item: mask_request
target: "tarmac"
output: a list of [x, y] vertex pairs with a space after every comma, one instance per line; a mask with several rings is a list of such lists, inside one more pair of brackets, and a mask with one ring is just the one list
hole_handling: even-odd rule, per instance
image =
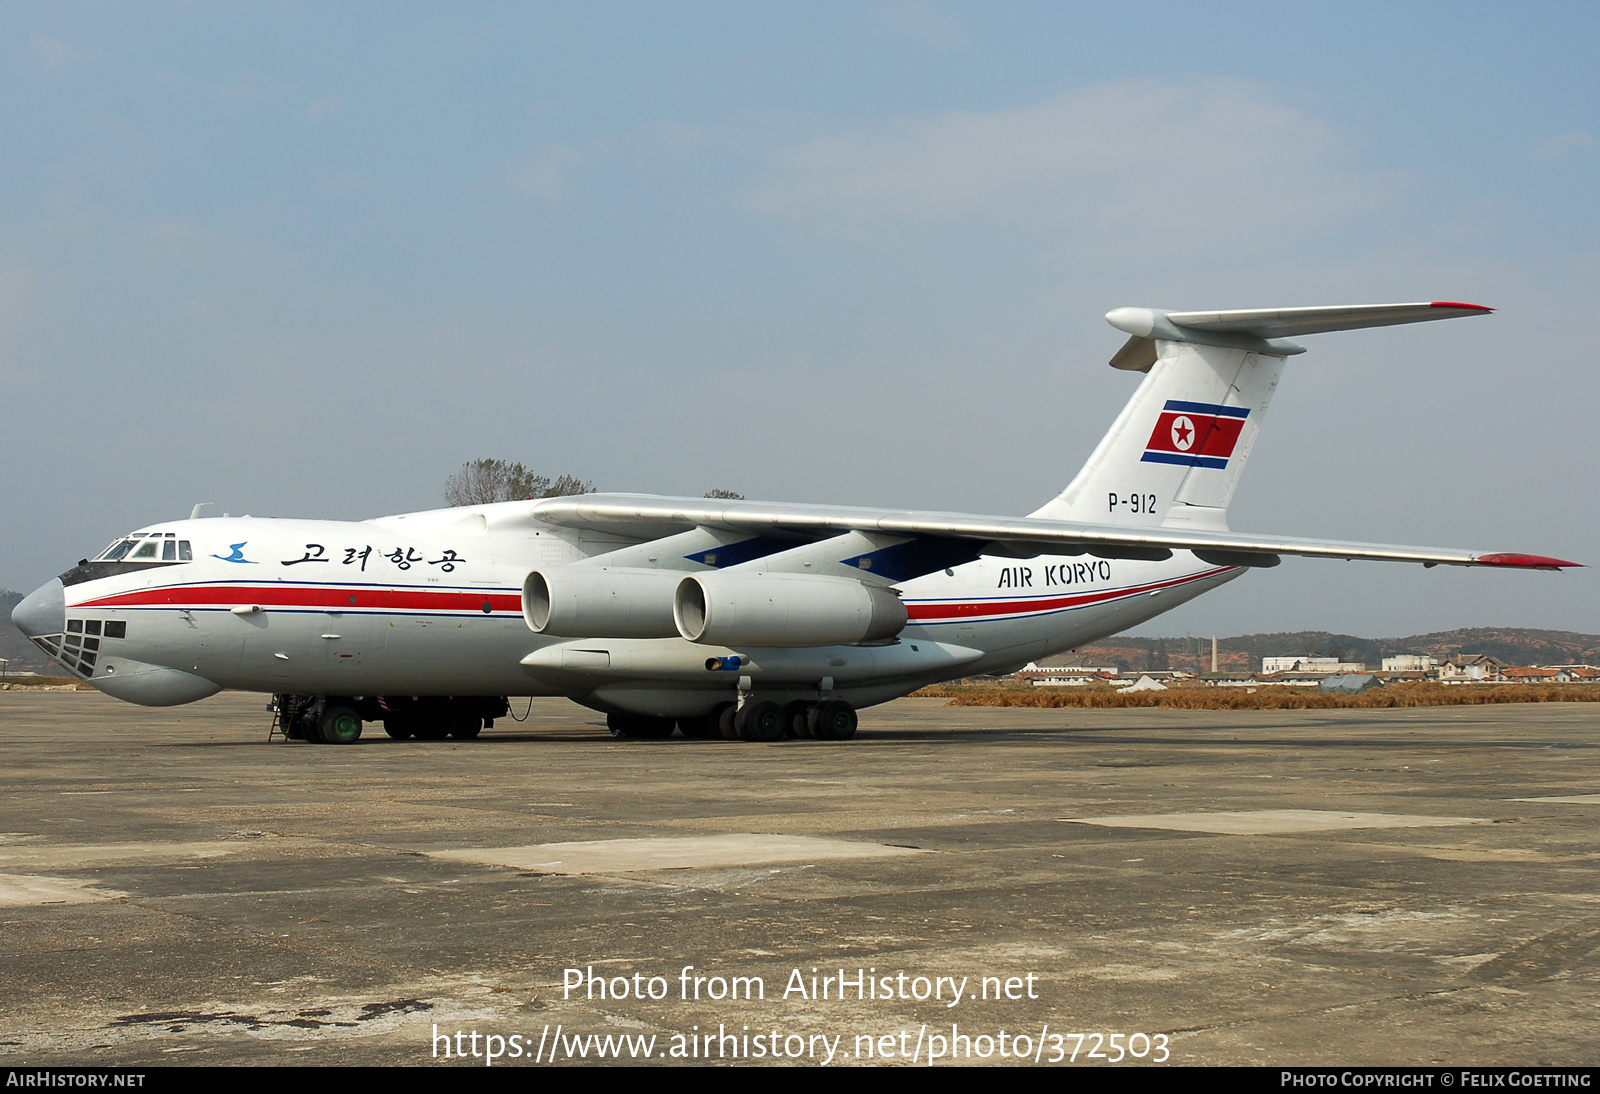
[[725, 1062], [835, 1066], [869, 1063], [1110, 1064], [1431, 1065], [1581, 1065], [1600, 1058], [1599, 707], [1574, 703], [1382, 710], [1206, 711], [951, 708], [939, 700], [904, 700], [864, 712], [853, 742], [612, 741], [599, 715], [562, 700], [525, 700], [477, 741], [391, 741], [375, 726], [353, 747], [269, 740], [265, 696], [227, 693], [188, 707], [147, 711], [96, 694], [0, 692], [0, 1059], [6, 1066], [216, 1064], [489, 1064]]

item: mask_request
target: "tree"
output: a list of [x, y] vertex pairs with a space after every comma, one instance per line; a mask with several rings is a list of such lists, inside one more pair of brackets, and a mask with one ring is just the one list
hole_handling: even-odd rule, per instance
[[714, 488], [704, 493], [704, 497], [712, 499], [737, 500], [745, 500], [745, 495], [734, 491], [721, 488]]
[[567, 474], [553, 478], [539, 474], [521, 463], [495, 459], [479, 459], [468, 462], [447, 479], [444, 495], [447, 505], [460, 506], [588, 493], [594, 491], [594, 485]]
[[1150, 671], [1165, 671], [1170, 669], [1170, 659], [1164, 639], [1147, 640], [1146, 648], [1147, 652], [1146, 661], [1146, 668]]

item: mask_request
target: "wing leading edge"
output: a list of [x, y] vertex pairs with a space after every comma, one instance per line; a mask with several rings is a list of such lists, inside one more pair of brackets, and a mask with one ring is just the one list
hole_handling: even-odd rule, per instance
[[1189, 550], [1223, 565], [1270, 566], [1281, 556], [1405, 562], [1440, 565], [1557, 570], [1582, 564], [1545, 556], [1515, 552], [1431, 548], [1162, 528], [1131, 528], [1028, 518], [1009, 518], [969, 514], [779, 503], [735, 502], [708, 503], [706, 499], [624, 494], [587, 494], [530, 502], [526, 516], [561, 526], [602, 530], [627, 537], [632, 530], [642, 538], [655, 538], [663, 527], [705, 527], [804, 540], [815, 540], [854, 531], [911, 538], [957, 539], [981, 544], [978, 553], [1022, 557], [1046, 553], [1089, 553], [1107, 557], [1162, 558], [1170, 551]]

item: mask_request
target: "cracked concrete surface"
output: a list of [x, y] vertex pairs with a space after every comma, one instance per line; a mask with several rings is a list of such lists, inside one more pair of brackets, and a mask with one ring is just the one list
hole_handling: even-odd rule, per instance
[[[145, 711], [92, 694], [0, 694], [4, 804], [0, 822], [0, 1059], [31, 1064], [429, 1063], [432, 1027], [537, 1036], [546, 1025], [595, 1033], [744, 1027], [845, 1035], [839, 1065], [855, 1036], [959, 1022], [963, 1032], [1110, 1030], [1168, 1034], [1174, 1062], [1269, 1064], [1578, 1064], [1591, 1062], [1600, 1007], [1599, 755], [1592, 707], [1566, 704], [1383, 711], [1221, 712], [971, 709], [911, 699], [863, 713], [861, 736], [849, 743], [612, 742], [597, 716], [562, 701], [535, 701], [527, 723], [504, 721], [475, 743], [366, 740], [353, 748], [267, 741], [262, 697], [227, 694], [178, 710]], [[1038, 999], [1003, 1000], [782, 998], [793, 970], [980, 979], [1034, 974]], [[668, 999], [563, 998], [563, 969], [592, 967], [598, 977], [662, 976]], [[761, 976], [765, 1000], [678, 1000], [681, 967], [706, 977]]]

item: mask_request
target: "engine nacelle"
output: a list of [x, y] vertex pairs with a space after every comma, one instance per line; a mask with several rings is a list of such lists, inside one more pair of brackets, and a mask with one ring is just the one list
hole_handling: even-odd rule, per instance
[[783, 573], [728, 574], [704, 573], [681, 578], [673, 599], [673, 615], [679, 635], [692, 642], [729, 646], [803, 647], [853, 644], [891, 639], [906, 627], [908, 615], [904, 605], [894, 591], [845, 578]]
[[645, 569], [560, 567], [532, 571], [524, 582], [522, 600], [524, 618], [530, 629], [539, 634], [578, 638], [652, 638], [675, 637], [679, 633], [674, 622], [673, 595], [683, 572]]

